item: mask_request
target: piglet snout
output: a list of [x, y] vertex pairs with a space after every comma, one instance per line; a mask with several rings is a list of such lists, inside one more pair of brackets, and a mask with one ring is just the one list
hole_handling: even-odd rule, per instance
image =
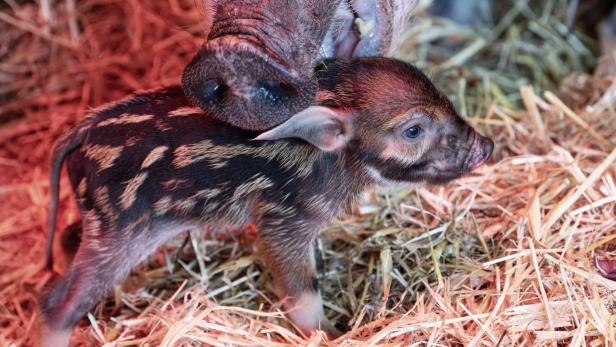
[[482, 147], [483, 153], [483, 162], [486, 162], [490, 157], [492, 153], [494, 148], [494, 144], [492, 140], [488, 138], [481, 136]]
[[469, 171], [475, 170], [486, 162], [490, 157], [492, 153], [494, 148], [494, 144], [492, 140], [477, 133], [474, 133], [473, 140], [470, 150], [469, 156], [468, 167]]

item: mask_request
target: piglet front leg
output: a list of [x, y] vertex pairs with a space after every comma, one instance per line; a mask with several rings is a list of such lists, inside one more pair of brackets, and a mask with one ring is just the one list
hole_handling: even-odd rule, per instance
[[275, 213], [264, 216], [258, 225], [259, 229], [259, 248], [261, 252], [263, 263], [273, 272], [275, 290], [278, 296], [284, 300], [284, 308], [289, 319], [296, 325], [299, 330], [307, 336], [318, 329], [324, 331], [331, 340], [341, 334], [327, 319], [324, 314], [322, 300], [318, 285], [315, 255], [315, 241], [321, 226], [318, 222], [308, 221], [298, 218], [293, 221], [289, 221], [287, 216]]

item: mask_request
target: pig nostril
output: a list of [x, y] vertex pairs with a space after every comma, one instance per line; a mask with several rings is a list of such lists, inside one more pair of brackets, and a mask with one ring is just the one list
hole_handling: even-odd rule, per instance
[[291, 85], [286, 83], [274, 81], [258, 81], [256, 84], [257, 92], [262, 98], [274, 103], [280, 103], [285, 101], [297, 95], [297, 90]]
[[215, 102], [224, 97], [227, 88], [220, 81], [216, 80], [206, 80], [202, 85], [201, 90], [201, 94], [204, 100], [205, 101], [210, 104]]
[[457, 137], [454, 135], [447, 135], [446, 140], [446, 142], [449, 148], [454, 149], [457, 147]]

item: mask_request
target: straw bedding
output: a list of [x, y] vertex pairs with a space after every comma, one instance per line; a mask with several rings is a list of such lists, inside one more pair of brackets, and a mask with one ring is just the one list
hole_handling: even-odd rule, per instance
[[[81, 345], [131, 346], [136, 345], [256, 345], [279, 346], [304, 345], [380, 346], [401, 345], [478, 346], [539, 345], [604, 346], [616, 344], [616, 283], [605, 276], [616, 261], [616, 78], [587, 75], [597, 62], [594, 41], [578, 32], [568, 34], [564, 26], [563, 1], [553, 0], [534, 9], [525, 1], [513, 1], [492, 30], [474, 32], [425, 15], [423, 1], [398, 55], [428, 70], [472, 124], [497, 144], [493, 160], [474, 174], [449, 185], [416, 190], [384, 190], [367, 193], [361, 205], [325, 230], [319, 244], [324, 262], [320, 277], [327, 315], [347, 334], [332, 342], [321, 335], [301, 336], [284, 317], [269, 284], [269, 274], [254, 261], [249, 240], [209, 240], [197, 234], [175, 259], [182, 238], [172, 241], [132, 272], [129, 278], [84, 318], [74, 333], [72, 342]], [[135, 0], [43, 1], [37, 3], [9, 1], [0, 4], [0, 252], [0, 346], [30, 346], [37, 324], [37, 297], [56, 276], [43, 269], [48, 202], [48, 156], [53, 141], [91, 108], [123, 97], [132, 91], [178, 83], [182, 68], [203, 40], [202, 9], [192, 1], [162, 0], [143, 2]], [[62, 179], [60, 229], [79, 218], [66, 177]], [[66, 260], [58, 257], [56, 271], [66, 268]]]

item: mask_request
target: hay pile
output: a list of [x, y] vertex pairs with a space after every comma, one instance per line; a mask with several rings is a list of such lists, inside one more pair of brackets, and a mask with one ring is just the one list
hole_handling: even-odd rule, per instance
[[[269, 284], [269, 275], [252, 259], [249, 245], [194, 238], [177, 263], [174, 258], [181, 239], [174, 240], [134, 271], [124, 284], [85, 318], [73, 335], [73, 342], [84, 345], [161, 345], [406, 345], [426, 340], [428, 344], [481, 346], [536, 345], [608, 346], [616, 344], [616, 283], [600, 275], [596, 266], [616, 259], [616, 78], [597, 78], [584, 74], [596, 64], [594, 41], [576, 32], [569, 36], [564, 25], [563, 0], [554, 0], [532, 9], [526, 1], [515, 1], [491, 30], [474, 32], [420, 13], [410, 29], [400, 56], [428, 69], [473, 125], [496, 141], [495, 158], [473, 175], [440, 188], [372, 192], [356, 211], [334, 223], [324, 232], [320, 244], [324, 262], [321, 281], [328, 316], [348, 333], [331, 343], [322, 336], [302, 337], [284, 318]], [[41, 0], [40, 5], [9, 1], [0, 4], [0, 208], [0, 346], [30, 345], [36, 326], [37, 296], [53, 277], [43, 269], [48, 197], [48, 155], [53, 140], [84, 115], [87, 108], [118, 99], [133, 90], [178, 83], [182, 68], [201, 42], [200, 10], [189, 0], [103, 0], [50, 2]], [[66, 176], [62, 180], [60, 229], [78, 219]]]

